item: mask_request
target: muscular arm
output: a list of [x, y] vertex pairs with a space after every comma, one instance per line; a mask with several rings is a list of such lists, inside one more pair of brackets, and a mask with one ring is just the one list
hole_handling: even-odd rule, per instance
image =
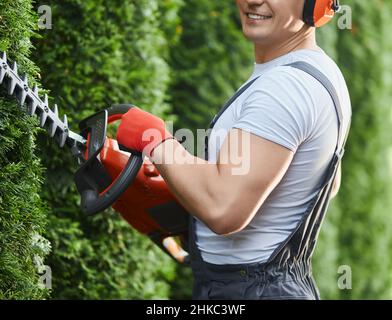
[[[260, 137], [239, 129], [232, 129], [227, 136], [220, 150], [216, 164], [209, 163], [188, 153], [178, 141], [171, 139], [164, 142], [155, 149], [151, 158], [173, 194], [188, 211], [202, 221], [213, 231], [218, 234], [228, 234], [240, 231], [247, 225], [270, 193], [282, 178], [292, 160], [294, 153], [288, 149]], [[170, 161], [174, 157], [174, 161]]]

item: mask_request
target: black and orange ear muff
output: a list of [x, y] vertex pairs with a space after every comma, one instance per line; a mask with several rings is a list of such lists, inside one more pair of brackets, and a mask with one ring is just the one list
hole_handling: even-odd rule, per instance
[[335, 12], [339, 10], [340, 6], [338, 0], [305, 0], [303, 15], [303, 19], [305, 23], [311, 26], [316, 27], [320, 27], [324, 25], [330, 21], [333, 17]]

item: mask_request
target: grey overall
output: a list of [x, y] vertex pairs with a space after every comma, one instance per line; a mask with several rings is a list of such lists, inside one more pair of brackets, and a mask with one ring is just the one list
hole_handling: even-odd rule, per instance
[[[201, 254], [196, 244], [195, 218], [190, 215], [189, 224], [189, 254], [194, 280], [192, 296], [194, 300], [221, 299], [244, 299], [248, 300], [275, 299], [320, 299], [319, 292], [312, 275], [311, 259], [321, 225], [329, 204], [330, 194], [337, 169], [344, 152], [344, 147], [347, 137], [348, 130], [343, 138], [342, 131], [342, 111], [340, 102], [336, 91], [332, 84], [326, 76], [310, 64], [303, 62], [296, 62], [287, 66], [299, 69], [311, 75], [323, 85], [332, 97], [338, 117], [338, 141], [332, 161], [325, 176], [325, 180], [321, 189], [311, 202], [298, 225], [292, 233], [273, 253], [267, 262], [247, 264], [216, 265], [203, 261]], [[242, 94], [257, 78], [256, 78], [239, 90], [222, 108], [210, 124], [211, 129], [220, 116], [230, 104]], [[208, 159], [208, 136], [206, 142], [206, 159]]]

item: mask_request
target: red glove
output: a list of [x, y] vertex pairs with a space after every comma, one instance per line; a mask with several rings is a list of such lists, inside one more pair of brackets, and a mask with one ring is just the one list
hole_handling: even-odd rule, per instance
[[117, 132], [117, 140], [120, 145], [136, 153], [142, 153], [150, 158], [154, 149], [154, 148], [164, 141], [168, 139], [174, 138], [171, 133], [167, 131], [163, 120], [137, 107], [132, 107], [129, 111], [122, 116], [120, 125]]

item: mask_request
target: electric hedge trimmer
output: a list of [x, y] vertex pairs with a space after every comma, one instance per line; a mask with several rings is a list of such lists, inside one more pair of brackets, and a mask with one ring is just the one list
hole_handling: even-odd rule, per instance
[[[88, 215], [96, 214], [111, 206], [131, 225], [141, 233], [146, 235], [165, 252], [178, 262], [188, 264], [190, 259], [183, 247], [187, 248], [188, 214], [169, 191], [166, 184], [152, 163], [148, 160], [143, 161], [142, 156], [120, 148], [116, 140], [107, 137], [107, 128], [109, 124], [121, 119], [122, 115], [133, 106], [125, 104], [112, 106], [93, 115], [79, 122], [80, 135], [69, 129], [66, 115], [60, 118], [57, 105], [50, 109], [47, 94], [41, 100], [38, 87], [30, 88], [27, 76], [19, 76], [16, 61], [11, 68], [7, 60], [6, 53], [0, 53], [0, 82], [6, 89], [8, 95], [13, 96], [18, 100], [22, 108], [31, 116], [38, 116], [40, 126], [48, 131], [49, 135], [55, 139], [61, 148], [65, 146], [69, 147], [76, 159], [79, 167], [74, 176], [74, 180], [81, 197], [81, 203], [82, 211]], [[173, 239], [178, 236], [180, 243]]]

